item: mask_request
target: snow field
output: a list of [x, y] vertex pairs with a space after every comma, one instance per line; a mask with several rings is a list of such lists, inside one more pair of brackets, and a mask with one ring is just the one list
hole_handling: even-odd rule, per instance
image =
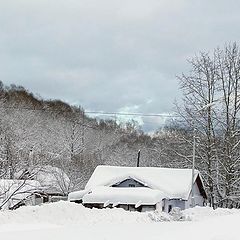
[[188, 209], [183, 212], [184, 216], [190, 216], [193, 221], [177, 222], [154, 222], [148, 217], [148, 213], [128, 212], [121, 209], [88, 209], [78, 204], [67, 202], [59, 202], [40, 206], [28, 207], [23, 207], [15, 211], [4, 211], [0, 212], [0, 240], [26, 240], [34, 238], [34, 240], [50, 239], [65, 240], [73, 240], [77, 239], [92, 240], [96, 239], [101, 240], [158, 240], [203, 240], [240, 240], [240, 233], [239, 229], [240, 217], [240, 210], [219, 209], [213, 210], [210, 208], [203, 208], [197, 207], [193, 209]]
[[[214, 210], [212, 208], [208, 207], [195, 207], [194, 209], [190, 208], [183, 211], [183, 213], [186, 217], [191, 219], [191, 221], [200, 221], [210, 219], [214, 219], [215, 217], [224, 216], [235, 214], [240, 214], [240, 210], [236, 209], [230, 209], [218, 208]], [[240, 238], [238, 239], [240, 240]]]
[[54, 203], [44, 204], [40, 206], [32, 206], [22, 207], [14, 211], [0, 211], [0, 226], [3, 224], [34, 224], [45, 223], [59, 225], [64, 225], [68, 224], [70, 225], [89, 224], [93, 225], [94, 224], [100, 223], [103, 221], [108, 224], [114, 223], [117, 224], [127, 223], [146, 222], [151, 222], [151, 221], [146, 213], [132, 212], [130, 213], [122, 209], [90, 209], [84, 207], [80, 204], [73, 203], [61, 201], [60, 202]]

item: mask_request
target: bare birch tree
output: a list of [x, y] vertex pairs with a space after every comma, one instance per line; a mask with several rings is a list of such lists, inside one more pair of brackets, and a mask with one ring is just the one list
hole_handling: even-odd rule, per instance
[[230, 207], [234, 204], [236, 205], [239, 200], [239, 106], [239, 95], [240, 87], [239, 83], [240, 63], [240, 53], [236, 43], [225, 45], [223, 50], [219, 49], [215, 49], [213, 54], [207, 53], [201, 53], [190, 61], [191, 71], [187, 74], [183, 74], [179, 78], [182, 90], [184, 95], [183, 99], [184, 107], [178, 107], [179, 113], [191, 129], [196, 129], [196, 134], [198, 139], [197, 152], [197, 165], [204, 172], [206, 184], [210, 195], [210, 204], [224, 202], [225, 206]]

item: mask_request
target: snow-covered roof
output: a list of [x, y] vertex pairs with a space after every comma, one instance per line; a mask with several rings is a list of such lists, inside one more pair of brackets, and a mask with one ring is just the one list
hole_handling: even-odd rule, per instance
[[[179, 198], [187, 200], [191, 191], [192, 185], [192, 169], [161, 168], [155, 167], [129, 167], [109, 166], [105, 166], [101, 165], [96, 168], [88, 182], [85, 188], [86, 190], [93, 189], [99, 186], [111, 186], [118, 183], [122, 182], [123, 180], [131, 178], [141, 183], [145, 186], [153, 189], [161, 191], [168, 198]], [[194, 179], [196, 180], [197, 176], [199, 175], [199, 171], [195, 170], [195, 174]]]
[[26, 174], [26, 178], [34, 179], [35, 180], [39, 182], [43, 188], [45, 192], [50, 193], [58, 193], [67, 194], [69, 191], [70, 186], [71, 182], [69, 178], [65, 172], [61, 169], [57, 167], [54, 167], [50, 165], [45, 165], [43, 166], [39, 166], [31, 168], [26, 171], [22, 170], [18, 172], [15, 176], [17, 178], [25, 178], [24, 174]]
[[78, 191], [75, 191], [68, 194], [68, 200], [71, 201], [82, 200], [83, 196], [91, 191], [89, 190], [82, 190]]
[[35, 170], [35, 175], [34, 179], [35, 179], [40, 182], [41, 186], [45, 188], [43, 189], [47, 192], [52, 193], [61, 193], [65, 194], [68, 193], [70, 186], [70, 180], [66, 173], [61, 169], [57, 167], [53, 167], [53, 166], [48, 165], [46, 166], [42, 166]]
[[154, 190], [149, 188], [144, 187], [130, 188], [121, 188], [107, 187], [101, 186], [93, 189], [91, 191], [84, 195], [82, 199], [84, 204], [91, 203], [102, 203], [106, 206], [112, 203], [115, 207], [116, 206], [120, 204], [131, 204], [136, 206], [137, 207], [141, 205], [154, 205], [162, 200], [164, 196], [162, 192], [158, 190]]
[[41, 187], [39, 182], [34, 180], [18, 180], [4, 179], [0, 179], [0, 206], [3, 208], [10, 208], [12, 207], [23, 200], [26, 199], [34, 193], [34, 192], [41, 191]]

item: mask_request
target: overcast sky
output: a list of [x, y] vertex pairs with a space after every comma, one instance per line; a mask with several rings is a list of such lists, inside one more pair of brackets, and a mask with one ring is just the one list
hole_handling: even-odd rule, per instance
[[[132, 112], [153, 113], [172, 113], [174, 99], [181, 99], [181, 94], [178, 88], [178, 81], [175, 76], [189, 70], [186, 60], [200, 51], [208, 51], [227, 42], [240, 40], [240, 1], [220, 0], [118, 0], [0, 0], [0, 79], [7, 85], [13, 83], [21, 85], [44, 98], [53, 99], [61, 99], [73, 104], [79, 104], [87, 110], [96, 111]], [[144, 119], [144, 129], [151, 130], [164, 120], [155, 118]]]

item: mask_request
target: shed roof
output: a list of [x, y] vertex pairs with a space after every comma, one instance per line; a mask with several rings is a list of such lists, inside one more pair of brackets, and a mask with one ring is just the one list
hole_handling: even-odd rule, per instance
[[[179, 198], [187, 200], [191, 191], [192, 185], [192, 169], [161, 168], [155, 167], [129, 167], [109, 166], [101, 165], [96, 168], [91, 177], [86, 185], [85, 189], [93, 189], [99, 186], [111, 186], [129, 178], [132, 178], [140, 182], [145, 186], [153, 189], [161, 191], [166, 197], [171, 198]], [[195, 169], [194, 182], [199, 175], [199, 171]]]
[[35, 174], [34, 180], [35, 178], [41, 185], [44, 189], [45, 192], [50, 193], [58, 193], [67, 194], [69, 190], [71, 181], [70, 180], [68, 176], [62, 169], [48, 165], [44, 166], [42, 166], [33, 170], [33, 174]]
[[61, 169], [57, 167], [54, 167], [50, 165], [42, 165], [44, 166], [39, 166], [30, 168], [26, 170], [21, 170], [14, 175], [18, 179], [33, 179], [39, 182], [44, 190], [44, 192], [49, 194], [56, 193], [67, 194], [69, 191], [70, 186], [71, 182], [67, 174]]

